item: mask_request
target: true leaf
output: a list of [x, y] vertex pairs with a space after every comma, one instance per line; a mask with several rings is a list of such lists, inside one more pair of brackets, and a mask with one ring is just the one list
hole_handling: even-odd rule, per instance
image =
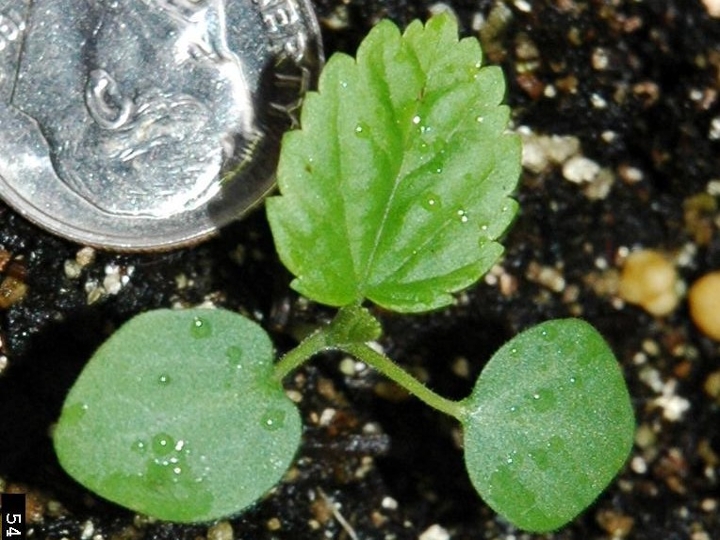
[[222, 310], [197, 309], [191, 310], [159, 310], [141, 314], [124, 325], [96, 352], [69, 393], [54, 433], [55, 450], [64, 469], [76, 480], [98, 494], [121, 505], [161, 519], [182, 522], [206, 521], [235, 513], [253, 503], [279, 481], [292, 460], [300, 440], [301, 424], [298, 411], [272, 375], [273, 349], [265, 332], [256, 324], [235, 313]]
[[621, 371], [611, 351], [600, 335], [587, 323], [573, 318], [544, 323], [522, 333], [503, 346], [484, 368], [470, 397], [462, 403], [466, 411], [463, 419], [466, 466], [474, 486], [490, 506], [520, 528], [541, 532], [553, 530], [569, 521], [589, 505], [610, 482], [627, 458], [634, 436], [634, 417]]
[[553, 530], [568, 522], [590, 504], [610, 482], [628, 457], [635, 429], [632, 408], [622, 373], [612, 351], [593, 327], [577, 318], [545, 322], [522, 333], [498, 350], [482, 372], [472, 393], [464, 402], [465, 463], [474, 486], [490, 506], [520, 528], [541, 532]]
[[291, 286], [313, 300], [340, 307], [367, 299], [395, 311], [414, 312], [433, 309], [452, 303], [452, 294], [474, 283], [499, 257], [503, 248], [495, 240], [505, 231], [516, 213], [516, 202], [508, 197], [515, 188], [520, 168], [520, 144], [516, 137], [505, 133], [509, 112], [507, 107], [499, 105], [504, 93], [504, 80], [499, 68], [481, 67], [482, 54], [477, 40], [469, 38], [458, 41], [456, 22], [446, 15], [431, 18], [425, 27], [417, 20], [403, 34], [389, 21], [378, 23], [357, 50], [357, 59], [335, 53], [323, 70], [317, 93], [310, 92], [303, 106], [300, 129], [284, 135], [277, 181], [282, 195], [267, 200], [268, 215], [278, 251], [284, 263], [296, 276]]

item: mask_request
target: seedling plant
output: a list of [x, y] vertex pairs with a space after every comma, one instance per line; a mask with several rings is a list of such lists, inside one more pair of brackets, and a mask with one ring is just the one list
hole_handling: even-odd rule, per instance
[[313, 356], [324, 351], [342, 351], [370, 365], [432, 407], [455, 418], [462, 426], [465, 463], [471, 482], [487, 504], [519, 528], [546, 532], [561, 527], [593, 502], [625, 462], [633, 439], [634, 419], [622, 373], [608, 345], [590, 325], [576, 318], [545, 322], [516, 336], [492, 355], [469, 396], [456, 402], [436, 394], [371, 345], [383, 335], [371, 305], [401, 313], [421, 313], [452, 305], [455, 294], [476, 282], [503, 254], [499, 240], [518, 211], [512, 195], [520, 172], [520, 142], [506, 131], [510, 110], [501, 104], [506, 89], [500, 69], [481, 66], [482, 52], [475, 38], [458, 40], [455, 20], [444, 15], [411, 24], [403, 34], [388, 20], [377, 25], [359, 47], [356, 60], [344, 54], [334, 54], [320, 76], [318, 91], [309, 93], [302, 108], [301, 128], [285, 134], [277, 177], [281, 194], [267, 200], [267, 213], [279, 256], [295, 277], [291, 286], [310, 300], [338, 308], [336, 316], [276, 362], [269, 335], [255, 322], [225, 309], [156, 310], [137, 315], [116, 332], [95, 353], [68, 395], [53, 437], [60, 464], [78, 481], [101, 496], [139, 512], [174, 522], [202, 522], [232, 515], [252, 505], [284, 477], [301, 443], [302, 422], [296, 405], [285, 395], [281, 381]]

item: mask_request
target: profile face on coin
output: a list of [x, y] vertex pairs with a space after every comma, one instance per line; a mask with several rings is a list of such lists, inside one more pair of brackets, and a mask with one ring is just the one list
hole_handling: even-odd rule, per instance
[[294, 0], [37, 0], [33, 2], [16, 0], [0, 7], [0, 27], [15, 30], [0, 37], [0, 194], [21, 213], [56, 233], [84, 243], [119, 249], [153, 249], [196, 241], [245, 212], [271, 188], [281, 133], [290, 125], [293, 108], [318, 69], [321, 57], [317, 26], [309, 6]]

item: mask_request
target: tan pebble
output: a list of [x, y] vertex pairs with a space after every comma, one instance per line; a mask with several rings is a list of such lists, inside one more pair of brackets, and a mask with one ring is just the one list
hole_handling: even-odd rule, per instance
[[709, 337], [720, 342], [720, 271], [715, 271], [707, 274], [694, 282], [689, 291], [688, 298], [690, 315], [695, 325], [705, 334]]
[[600, 510], [596, 517], [598, 523], [605, 531], [613, 536], [613, 538], [626, 538], [632, 529], [634, 524], [634, 519], [631, 517], [612, 510]]
[[720, 401], [720, 370], [713, 372], [707, 377], [703, 386], [705, 392], [712, 398]]
[[703, 3], [709, 15], [714, 18], [720, 18], [720, 0], [702, 0], [702, 4]]
[[670, 260], [660, 252], [652, 250], [642, 250], [631, 253], [626, 260], [620, 278], [618, 294], [624, 300], [629, 303], [638, 305], [651, 314], [657, 316], [665, 316], [672, 312], [678, 304], [680, 285], [676, 269]]
[[234, 534], [233, 529], [231, 525], [228, 521], [220, 521], [208, 529], [207, 536], [207, 540], [234, 540]]

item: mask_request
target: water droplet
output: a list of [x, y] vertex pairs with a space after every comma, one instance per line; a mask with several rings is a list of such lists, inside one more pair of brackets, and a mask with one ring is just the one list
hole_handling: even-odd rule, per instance
[[550, 453], [546, 449], [540, 448], [536, 448], [531, 452], [530, 456], [532, 460], [537, 466], [541, 470], [546, 471], [550, 466]]
[[240, 368], [243, 354], [241, 346], [229, 346], [226, 350], [226, 356], [229, 363], [235, 367]]
[[134, 441], [131, 446], [131, 450], [136, 453], [141, 454], [145, 453], [146, 449], [146, 444], [143, 440], [139, 439], [135, 441]]
[[165, 433], [159, 433], [154, 436], [152, 440], [152, 448], [155, 455], [160, 456], [165, 456], [170, 454], [174, 449], [175, 440], [169, 435]]
[[570, 381], [571, 385], [572, 384], [576, 383], [576, 377], [570, 377], [569, 381]]
[[355, 134], [360, 138], [366, 139], [370, 137], [370, 129], [368, 125], [364, 122], [359, 122], [355, 128]]
[[434, 211], [439, 210], [442, 206], [442, 204], [440, 196], [434, 193], [427, 193], [422, 203], [422, 207], [426, 210], [430, 211]]
[[532, 402], [531, 404], [534, 411], [540, 413], [550, 411], [555, 407], [557, 400], [555, 393], [549, 389], [541, 389], [532, 395]]
[[71, 424], [75, 424], [79, 422], [83, 417], [86, 413], [88, 409], [88, 405], [83, 403], [75, 403], [65, 408], [62, 415], [64, 422]]
[[482, 116], [478, 116], [477, 115], [476, 120], [479, 123], [483, 123], [484, 121], [484, 117]]
[[[497, 504], [507, 508], [518, 508], [527, 509], [527, 512], [538, 513], [536, 506], [536, 497], [531, 490], [525, 487], [523, 482], [519, 479], [516, 468], [503, 463], [490, 477], [490, 493]], [[512, 489], [507, 488], [512, 485]]]
[[420, 124], [421, 120], [421, 117], [418, 115], [416, 115], [412, 118], [412, 122], [415, 126], [416, 125]]
[[517, 409], [517, 407], [515, 406], [511, 406], [510, 409], [511, 412], [515, 412]]
[[557, 340], [557, 333], [552, 325], [543, 325], [542, 329], [540, 333], [543, 338], [548, 342], [552, 342]]
[[159, 488], [168, 484], [172, 480], [168, 472], [167, 461], [151, 460], [147, 464], [145, 474], [148, 484]]
[[161, 374], [158, 378], [158, 383], [164, 386], [165, 386], [169, 385], [171, 381], [171, 377], [169, 375], [165, 374]]
[[212, 328], [210, 323], [205, 319], [201, 317], [194, 317], [191, 325], [190, 332], [192, 336], [197, 339], [208, 338], [212, 333]]
[[348, 84], [346, 81], [342, 81], [341, 80], [340, 85], [342, 88], [347, 88]]
[[518, 353], [517, 348], [512, 348], [510, 352], [511, 352], [513, 355]]
[[508, 457], [507, 459], [507, 463], [510, 464], [514, 463], [513, 462], [513, 458], [512, 457]]
[[458, 209], [456, 213], [458, 220], [462, 223], [466, 223], [468, 222], [468, 218], [467, 213], [464, 209]]
[[267, 410], [266, 410], [261, 419], [261, 424], [263, 428], [269, 431], [275, 431], [283, 427], [286, 414], [284, 410], [272, 408]]

